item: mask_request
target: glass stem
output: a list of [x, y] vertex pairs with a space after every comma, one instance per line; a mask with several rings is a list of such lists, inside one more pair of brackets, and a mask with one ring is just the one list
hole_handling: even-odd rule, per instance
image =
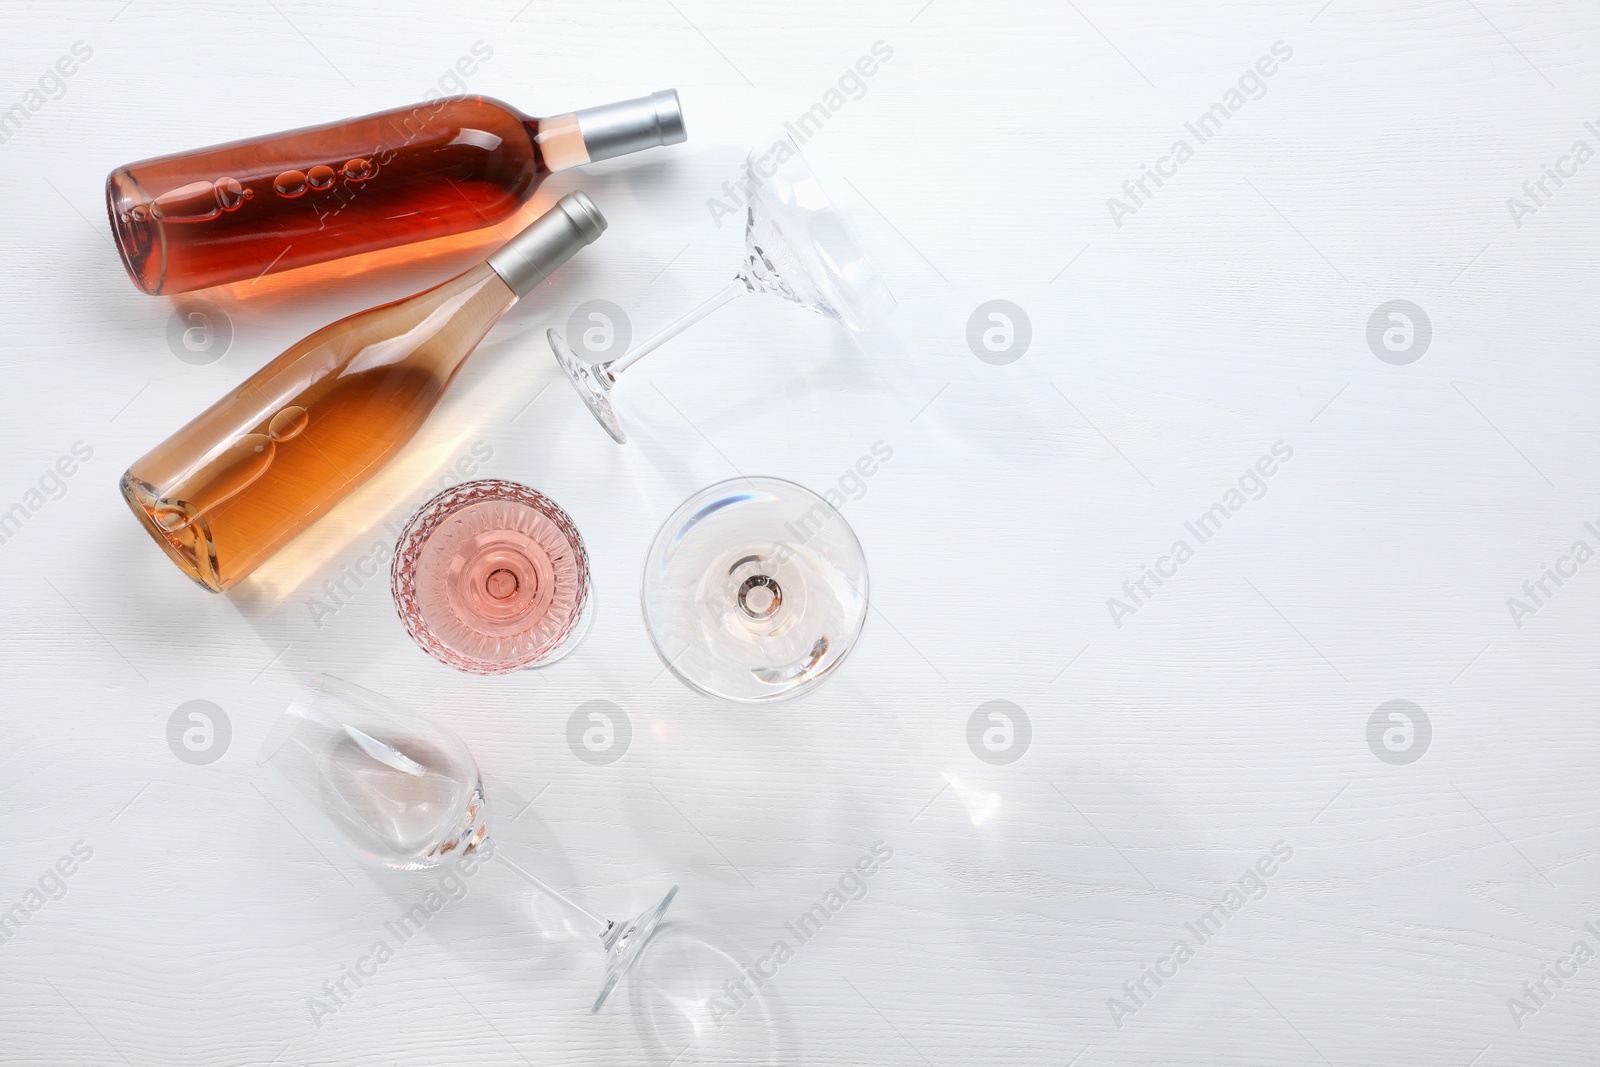
[[505, 856], [497, 849], [497, 853], [505, 864], [529, 883], [550, 897], [560, 902], [573, 911], [586, 919], [595, 928], [598, 935], [604, 937], [612, 927], [612, 923], [590, 912]]
[[621, 357], [605, 365], [607, 372], [613, 380], [625, 370], [647, 354], [707, 316], [716, 309], [750, 291], [743, 279], [735, 278], [713, 296], [634, 347]]

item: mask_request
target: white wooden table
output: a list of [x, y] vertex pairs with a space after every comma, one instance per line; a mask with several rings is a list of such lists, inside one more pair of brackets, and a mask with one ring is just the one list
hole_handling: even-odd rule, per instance
[[[1593, 271], [1600, 225], [1600, 130], [1600, 27], [1581, 5], [1497, 0], [741, 4], [723, 0], [341, 4], [88, 0], [15, 3], [7, 11], [0, 107], [21, 106], [0, 144], [0, 365], [3, 642], [0, 929], [0, 1063], [25, 1065], [778, 1063], [1493, 1066], [1591, 1063], [1600, 994], [1599, 930], [1595, 620], [1600, 552]], [[557, 176], [543, 192], [590, 191], [612, 229], [498, 327], [405, 459], [232, 597], [205, 595], [169, 566], [125, 512], [115, 481], [129, 463], [292, 341], [339, 316], [432, 284], [483, 256], [489, 237], [374, 268], [197, 293], [232, 326], [221, 356], [174, 347], [168, 330], [191, 303], [136, 293], [113, 255], [101, 205], [104, 174], [131, 159], [398, 106], [437, 88], [478, 41], [493, 51], [462, 87], [547, 115], [674, 85], [685, 101], [689, 143]], [[839, 488], [872, 564], [875, 609], [860, 648], [836, 680], [805, 700], [752, 711], [694, 696], [661, 669], [640, 623], [636, 579], [655, 527], [690, 492], [738, 471]], [[599, 957], [581, 931], [487, 866], [403, 944], [385, 925], [438, 886], [437, 878], [369, 870], [254, 755], [299, 678], [327, 670], [437, 713], [465, 736], [483, 765], [501, 848], [609, 914], [635, 911], [674, 881], [683, 887], [647, 974], [590, 1017]], [[621, 397], [637, 441], [615, 448], [556, 378], [541, 336], [587, 299], [613, 300], [645, 332], [725, 279], [740, 235], [711, 205], [745, 154], [821, 103], [827, 118], [805, 146], [900, 298], [894, 320], [855, 349], [833, 325], [770, 299], [740, 301], [641, 366]], [[579, 651], [550, 670], [492, 679], [452, 674], [409, 643], [374, 563], [408, 513], [442, 484], [476, 475], [516, 478], [553, 495], [580, 524], [597, 568], [599, 619]], [[594, 699], [623, 708], [632, 741], [611, 764], [576, 758], [568, 719]], [[177, 758], [168, 725], [191, 700], [216, 705], [209, 763]], [[868, 480], [849, 474], [879, 442], [893, 454]], [[875, 847], [893, 856], [859, 884], [849, 873]]]

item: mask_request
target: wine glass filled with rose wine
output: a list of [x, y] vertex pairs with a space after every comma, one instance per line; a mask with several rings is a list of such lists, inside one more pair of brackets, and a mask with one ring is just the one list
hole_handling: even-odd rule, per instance
[[419, 646], [440, 662], [468, 673], [497, 674], [553, 663], [574, 649], [587, 627], [591, 613], [589, 559], [582, 539], [568, 514], [542, 493], [512, 481], [486, 478], [447, 489], [419, 509], [402, 532], [391, 567], [392, 594], [403, 624]]

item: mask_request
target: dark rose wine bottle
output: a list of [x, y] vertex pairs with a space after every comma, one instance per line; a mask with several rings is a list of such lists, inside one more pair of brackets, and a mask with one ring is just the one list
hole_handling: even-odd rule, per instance
[[453, 97], [339, 122], [147, 160], [113, 170], [107, 181], [107, 206], [119, 253], [135, 285], [148, 294], [175, 294], [492, 225], [514, 214], [551, 172], [687, 139], [676, 91], [666, 90], [644, 97], [551, 118], [531, 118], [496, 100], [480, 96]]

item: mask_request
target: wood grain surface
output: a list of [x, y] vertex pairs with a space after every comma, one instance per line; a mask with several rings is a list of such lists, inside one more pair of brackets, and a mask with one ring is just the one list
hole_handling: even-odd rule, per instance
[[[1594, 1063], [1600, 1000], [1597, 659], [1600, 527], [1594, 262], [1600, 236], [1600, 30], [1592, 6], [1546, 0], [736, 3], [731, 0], [497, 0], [464, 4], [218, 0], [8, 0], [0, 97], [0, 571], [4, 681], [0, 721], [0, 1063], [22, 1065], [966, 1064], [1495, 1067]], [[606, 211], [611, 228], [492, 332], [426, 430], [396, 464], [226, 598], [186, 582], [127, 515], [116, 480], [131, 462], [295, 340], [340, 316], [433, 284], [485, 256], [495, 231], [169, 299], [140, 295], [117, 262], [102, 206], [106, 172], [134, 159], [391, 108], [439, 91], [483, 93], [547, 116], [672, 86], [683, 95], [689, 142], [555, 176], [522, 218], [581, 187]], [[661, 667], [639, 615], [639, 569], [656, 527], [697, 488], [745, 473], [837, 490], [871, 561], [873, 608], [861, 645], [831, 684], [796, 702], [751, 709], [696, 696]], [[390, 923], [443, 877], [369, 868], [255, 754], [297, 684], [325, 670], [437, 714], [466, 738], [483, 768], [499, 850], [610, 915], [683, 887], [642, 975], [591, 1017], [600, 957], [584, 932], [492, 863], [465, 881], [423, 931], [370, 963]], [[599, 614], [579, 650], [550, 669], [486, 679], [451, 673], [409, 642], [386, 589], [395, 528], [439, 487], [483, 475], [533, 484], [575, 517], [595, 565]], [[724, 209], [745, 156], [811, 114], [806, 152], [899, 299], [892, 320], [860, 338], [769, 296], [738, 301], [638, 366], [617, 394], [635, 440], [614, 447], [559, 379], [542, 337], [590, 299], [614, 302], [639, 338], [726, 281], [741, 251], [739, 218]], [[609, 765], [578, 759], [568, 728], [597, 699], [622, 709], [632, 740]], [[211, 763], [186, 762], [168, 740], [191, 700], [215, 704]], [[198, 354], [180, 340], [197, 309], [228, 335]], [[866, 878], [850, 874], [875, 845], [893, 855]], [[802, 940], [790, 927], [819, 905], [828, 918]]]

